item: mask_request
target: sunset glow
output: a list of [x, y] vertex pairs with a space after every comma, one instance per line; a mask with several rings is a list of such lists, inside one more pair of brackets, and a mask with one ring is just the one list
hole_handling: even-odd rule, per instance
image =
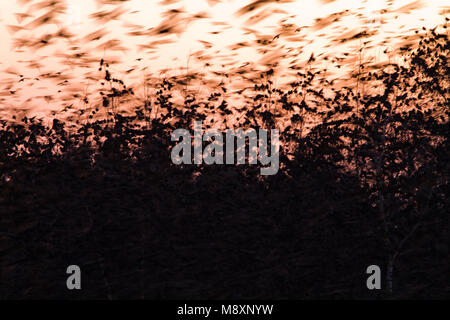
[[[287, 304], [253, 305], [253, 300], [361, 300], [448, 299], [450, 184], [450, 125], [450, 40], [449, 36], [450, 6], [447, 0], [2, 0], [0, 15], [0, 299], [132, 299], [153, 300], [176, 299], [168, 318], [197, 319], [219, 316], [235, 318], [265, 310], [283, 311]], [[235, 301], [216, 309], [197, 299]], [[302, 307], [293, 310], [298, 319], [303, 313]]]

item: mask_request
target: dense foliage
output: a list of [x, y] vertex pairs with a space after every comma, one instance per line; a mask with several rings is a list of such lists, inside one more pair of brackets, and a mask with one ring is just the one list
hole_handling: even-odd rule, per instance
[[[314, 71], [300, 72], [289, 90], [274, 88], [269, 72], [261, 75], [261, 82], [255, 85], [253, 99], [239, 116], [241, 127], [282, 128], [281, 170], [276, 176], [261, 177], [256, 165], [176, 166], [170, 161], [170, 133], [176, 128], [190, 128], [194, 119], [206, 119], [206, 111], [218, 114], [211, 126], [227, 127], [227, 120], [237, 112], [221, 97], [220, 88], [205, 101], [197, 101], [196, 96], [187, 96], [183, 107], [172, 102], [170, 79], [164, 79], [157, 89], [152, 103], [146, 103], [125, 115], [116, 110], [122, 98], [133, 94], [133, 90], [112, 76], [102, 61], [101, 68], [106, 72], [104, 81], [114, 83], [100, 94], [109, 116], [102, 120], [91, 117], [70, 129], [64, 121], [55, 119], [51, 125], [42, 120], [23, 118], [14, 122], [2, 121], [0, 129], [0, 298], [254, 298], [449, 298], [449, 147], [448, 36], [430, 30], [415, 51], [405, 52], [405, 62], [362, 73], [358, 80], [366, 89], [341, 87], [322, 81], [319, 91]], [[65, 270], [69, 264], [78, 264], [83, 271], [83, 291], [76, 293], [65, 288]], [[366, 268], [374, 263], [383, 269], [383, 291], [369, 291], [366, 287]]]

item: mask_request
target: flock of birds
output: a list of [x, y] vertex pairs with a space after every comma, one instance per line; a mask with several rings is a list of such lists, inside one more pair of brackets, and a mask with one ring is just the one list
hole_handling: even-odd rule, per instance
[[[311, 26], [299, 26], [296, 22], [296, 15], [286, 12], [280, 5], [295, 2], [295, 0], [250, 0], [234, 13], [244, 39], [223, 48], [215, 45], [214, 40], [224, 36], [225, 32], [237, 27], [229, 21], [213, 21], [207, 10], [192, 14], [183, 9], [182, 0], [161, 0], [158, 5], [165, 8], [159, 24], [150, 27], [129, 22], [130, 18], [139, 11], [128, 9], [127, 0], [96, 0], [100, 10], [89, 15], [90, 23], [97, 27], [86, 34], [75, 33], [62, 21], [67, 10], [66, 0], [17, 0], [24, 12], [15, 13], [17, 24], [7, 26], [12, 42], [12, 50], [19, 56], [27, 57], [5, 68], [0, 79], [0, 113], [24, 115], [32, 111], [31, 102], [44, 99], [46, 106], [54, 105], [53, 115], [80, 106], [95, 108], [101, 101], [90, 101], [87, 97], [96, 90], [105, 74], [97, 69], [100, 59], [122, 77], [136, 83], [142, 88], [141, 99], [145, 99], [149, 88], [164, 77], [171, 78], [181, 91], [194, 90], [192, 94], [199, 94], [201, 88], [209, 94], [220, 87], [226, 87], [230, 96], [242, 97], [246, 90], [253, 87], [262, 73], [270, 74], [279, 81], [293, 79], [298, 72], [315, 68], [323, 68], [325, 74], [334, 80], [349, 78], [361, 58], [361, 48], [368, 52], [381, 45], [395, 49], [413, 46], [419, 36], [410, 30], [388, 34], [381, 29], [389, 20], [423, 7], [422, 1], [413, 1], [407, 5], [394, 9], [395, 1], [387, 1], [385, 9], [376, 12], [378, 19], [373, 22], [373, 16], [360, 13], [364, 5], [356, 10], [343, 10], [315, 20]], [[163, 47], [177, 42], [191, 23], [201, 20], [209, 22], [212, 27], [209, 39], [196, 39], [202, 49], [189, 53], [189, 60], [194, 62], [182, 68], [152, 70], [146, 64], [160, 55]], [[115, 20], [122, 24], [127, 45], [107, 25]], [[277, 18], [269, 33], [257, 27], [262, 21]], [[257, 58], [244, 60], [241, 51], [252, 47]], [[131, 54], [127, 39], [136, 39], [136, 58]], [[207, 0], [208, 5], [212, 8], [225, 0]], [[323, 52], [316, 52], [315, 43], [324, 41]], [[381, 59], [367, 59], [366, 63], [380, 66]], [[25, 102], [21, 93], [34, 92]], [[442, 14], [448, 13], [448, 9], [443, 9]], [[334, 1], [324, 0], [323, 4]], [[358, 24], [348, 22], [356, 20]]]

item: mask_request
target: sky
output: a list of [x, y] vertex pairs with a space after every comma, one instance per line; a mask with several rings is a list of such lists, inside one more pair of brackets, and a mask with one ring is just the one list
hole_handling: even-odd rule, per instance
[[[48, 12], [48, 5], [52, 1], [14, 0], [2, 0], [0, 11], [0, 59], [0, 65], [0, 87], [3, 91], [0, 108], [31, 101], [29, 97], [41, 97], [55, 94], [55, 87], [44, 82], [26, 86], [32, 79], [48, 72], [71, 72], [70, 76], [82, 78], [71, 91], [81, 90], [90, 84], [84, 80], [95, 74], [89, 70], [87, 61], [98, 61], [101, 57], [111, 62], [113, 70], [119, 72], [130, 71], [125, 75], [134, 81], [139, 81], [146, 73], [157, 74], [162, 70], [171, 69], [171, 74], [181, 74], [194, 70], [204, 71], [206, 62], [210, 64], [210, 69], [228, 71], [251, 62], [253, 69], [264, 68], [274, 61], [280, 61], [288, 57], [291, 64], [303, 63], [314, 53], [336, 54], [350, 51], [354, 52], [362, 45], [361, 41], [346, 41], [344, 46], [337, 40], [346, 35], [351, 36], [364, 29], [378, 34], [373, 36], [373, 41], [367, 45], [375, 59], [381, 61], [387, 59], [383, 54], [387, 48], [396, 46], [381, 42], [386, 36], [404, 42], [403, 36], [412, 34], [411, 30], [423, 26], [432, 27], [443, 22], [442, 10], [449, 2], [445, 0], [414, 1], [408, 0], [385, 1], [381, 0], [358, 1], [354, 0], [317, 0], [279, 1], [275, 6], [274, 1], [236, 0], [191, 0], [187, 1], [165, 0], [131, 0], [122, 2], [111, 0], [66, 0], [64, 8], [59, 10], [56, 22], [45, 24], [31, 24], [34, 19]], [[69, 39], [46, 38], [50, 44], [43, 46], [36, 45], [36, 40], [46, 33], [53, 33], [62, 28], [73, 34]], [[81, 62], [69, 56], [76, 51], [92, 58]], [[244, 10], [251, 2], [267, 2], [256, 10]], [[94, 40], [86, 36], [98, 30], [106, 39]], [[272, 43], [265, 47], [254, 43], [257, 39], [269, 39]], [[168, 33], [155, 33], [165, 25], [172, 27]], [[24, 75], [28, 80], [16, 85], [18, 74]], [[387, 8], [391, 11], [388, 21], [383, 21], [387, 16], [379, 11]], [[326, 22], [335, 17], [339, 17], [339, 21], [328, 26]], [[102, 20], [98, 12], [114, 13]], [[351, 13], [331, 16], [346, 10]], [[286, 28], [281, 26], [290, 24], [296, 27]], [[14, 97], [9, 96], [11, 91], [17, 91]], [[109, 45], [107, 51], [103, 46], [105, 42]], [[47, 102], [57, 109], [57, 104]], [[179, 11], [170, 13], [171, 8]], [[355, 62], [348, 58], [350, 64]]]

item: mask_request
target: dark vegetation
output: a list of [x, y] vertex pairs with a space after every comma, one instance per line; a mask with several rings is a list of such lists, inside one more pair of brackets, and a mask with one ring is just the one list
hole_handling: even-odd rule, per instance
[[[233, 109], [221, 98], [220, 89], [205, 102], [189, 96], [184, 107], [173, 104], [171, 98], [172, 82], [167, 79], [160, 84], [153, 103], [136, 108], [131, 116], [114, 111], [122, 96], [132, 95], [133, 91], [111, 75], [102, 61], [106, 81], [114, 82], [114, 86], [102, 92], [103, 106], [111, 112], [107, 119], [82, 122], [75, 130], [56, 118], [50, 126], [39, 120], [26, 118], [12, 122], [3, 121], [0, 130], [0, 298], [374, 298], [449, 298], [449, 165], [448, 36], [431, 30], [421, 41], [417, 50], [404, 52], [406, 62], [365, 73], [357, 80], [376, 89], [363, 92], [354, 88], [340, 88], [324, 82], [318, 91], [314, 71], [303, 72], [289, 90], [275, 89], [268, 72], [255, 87], [253, 105], [249, 105], [241, 126], [274, 128], [277, 124], [277, 114], [269, 106], [273, 99], [291, 122], [281, 134], [283, 141], [280, 172], [276, 176], [260, 177], [257, 166], [174, 166], [170, 159], [170, 133], [176, 128], [191, 128], [192, 120], [204, 118], [199, 107], [216, 109], [225, 119]], [[66, 269], [69, 264], [78, 264], [83, 271], [82, 292], [72, 292], [65, 289]], [[374, 263], [383, 269], [383, 290], [369, 291], [366, 287], [366, 268]], [[305, 119], [320, 119], [312, 128], [304, 128]], [[153, 107], [161, 111], [156, 118], [148, 114]], [[323, 94], [325, 88], [332, 91], [331, 97]]]

